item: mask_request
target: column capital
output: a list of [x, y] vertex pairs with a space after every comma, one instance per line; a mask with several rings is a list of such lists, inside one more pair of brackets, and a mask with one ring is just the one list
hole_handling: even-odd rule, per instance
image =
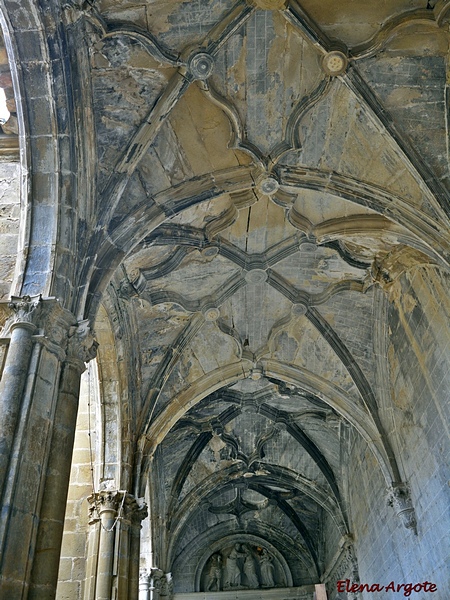
[[101, 490], [103, 491], [96, 492], [90, 495], [87, 500], [90, 505], [89, 510], [89, 523], [93, 524], [100, 520], [100, 517], [103, 512], [118, 512], [122, 502], [123, 494], [116, 490]]
[[[0, 319], [4, 320], [4, 325], [2, 331], [3, 337], [10, 337], [13, 330], [19, 327], [27, 329], [33, 336], [33, 341], [44, 345], [62, 361], [68, 357], [75, 355], [76, 360], [82, 358], [79, 351], [75, 350], [75, 341], [87, 336], [87, 327], [84, 321], [78, 324], [75, 316], [61, 305], [60, 301], [54, 297], [44, 298], [40, 295], [34, 296], [26, 296], [20, 297], [13, 296], [8, 302], [0, 302]], [[90, 360], [93, 356], [88, 352], [84, 361]], [[85, 340], [84, 345], [94, 346], [94, 341], [87, 343]], [[80, 370], [86, 369], [83, 361]]]
[[90, 495], [87, 499], [90, 505], [89, 511], [90, 515], [90, 523], [95, 523], [99, 518], [103, 512], [107, 511], [116, 512], [121, 520], [125, 519], [133, 525], [140, 525], [142, 520], [147, 517], [148, 511], [145, 502], [139, 502], [132, 494], [128, 494], [126, 491], [112, 490], [101, 490]]
[[141, 568], [139, 571], [139, 580], [140, 582], [149, 583], [150, 576], [150, 572], [145, 568]]
[[164, 572], [160, 569], [157, 567], [151, 567], [149, 573], [150, 573], [150, 577], [152, 577], [156, 579], [160, 579], [164, 576]]
[[160, 598], [166, 598], [167, 600], [171, 600], [173, 597], [173, 581], [171, 573], [166, 573], [162, 576], [161, 581], [160, 594]]
[[3, 303], [3, 309], [7, 308], [7, 313], [8, 315], [4, 327], [4, 334], [7, 335], [11, 333], [14, 328], [21, 327], [28, 329], [34, 333], [38, 327], [38, 318], [39, 318], [42, 305], [42, 300], [41, 295], [33, 296], [25, 295], [21, 297], [13, 296], [7, 303]]

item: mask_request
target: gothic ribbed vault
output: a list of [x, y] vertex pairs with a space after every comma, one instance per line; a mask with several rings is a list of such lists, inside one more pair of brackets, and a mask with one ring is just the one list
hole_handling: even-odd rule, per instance
[[[339, 577], [381, 578], [373, 562], [388, 531], [390, 548], [382, 564], [401, 553], [394, 544], [424, 544], [426, 501], [418, 501], [427, 484], [410, 455], [417, 434], [434, 457], [436, 449], [430, 441], [432, 417], [419, 436], [419, 404], [432, 397], [443, 422], [449, 374], [438, 378], [434, 365], [448, 363], [448, 295], [449, 239], [448, 68], [450, 3], [421, 0], [352, 1], [272, 0], [72, 0], [47, 2], [2, 0], [3, 24], [14, 79], [23, 153], [22, 208], [20, 226], [8, 242], [20, 255], [15, 272], [3, 275], [5, 295], [56, 296], [65, 310], [92, 325], [99, 343], [96, 367], [90, 367], [81, 398], [82, 416], [89, 405], [90, 461], [95, 462], [95, 488], [122, 490], [147, 502], [150, 514], [142, 529], [141, 568], [171, 573], [176, 593], [207, 590], [213, 556], [229, 557], [233, 547], [250, 548], [256, 565], [266, 550], [271, 558], [276, 586], [289, 587], [325, 582], [333, 598]], [[71, 486], [82, 485], [79, 497], [69, 495], [68, 520], [82, 514], [89, 475], [75, 482], [78, 456], [75, 452]], [[415, 577], [444, 581], [441, 558], [433, 566], [425, 560]], [[400, 374], [415, 362], [421, 366], [428, 388], [420, 388]], [[409, 569], [396, 557], [394, 573], [414, 574], [412, 554]], [[60, 595], [77, 577], [61, 574]], [[434, 477], [447, 480], [442, 464]], [[247, 572], [244, 585], [254, 587]]]

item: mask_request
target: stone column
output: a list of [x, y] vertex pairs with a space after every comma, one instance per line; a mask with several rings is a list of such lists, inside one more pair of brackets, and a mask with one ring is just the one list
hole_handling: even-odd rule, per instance
[[114, 550], [117, 520], [119, 510], [122, 511], [121, 502], [123, 495], [116, 491], [114, 492], [102, 492], [93, 495], [93, 501], [100, 520], [99, 536], [99, 546], [96, 579], [96, 600], [111, 600], [112, 591], [113, 569]]
[[5, 334], [10, 336], [5, 363], [0, 383], [0, 490], [5, 490], [5, 481], [12, 452], [12, 447], [23, 398], [23, 393], [28, 374], [28, 370], [33, 346], [32, 335], [37, 330], [36, 321], [41, 307], [40, 296], [36, 297], [25, 296], [21, 298], [13, 297], [8, 306], [14, 313], [4, 326]]
[[88, 580], [85, 591], [85, 600], [110, 600], [114, 597], [138, 600], [139, 571], [140, 528], [142, 519], [148, 515], [145, 505], [140, 505], [132, 495], [123, 491], [111, 490], [105, 490], [94, 494], [87, 499], [91, 505], [91, 525], [94, 529], [90, 538], [90, 549], [88, 558], [87, 575]]
[[150, 575], [146, 570], [142, 570], [139, 575], [139, 595], [138, 600], [149, 600], [150, 588]]
[[65, 360], [62, 367], [57, 402], [53, 424], [53, 433], [44, 487], [42, 506], [36, 544], [36, 555], [31, 575], [28, 600], [51, 597], [52, 591], [56, 588], [68, 491], [78, 407], [81, 375], [86, 368], [86, 363], [95, 357], [97, 346], [87, 320], [70, 328]]
[[[3, 461], [2, 470], [3, 485], [1, 500], [0, 537], [0, 598], [27, 598], [30, 591], [31, 576], [35, 561], [39, 560], [40, 547], [37, 541], [43, 513], [52, 507], [56, 507], [57, 512], [61, 510], [60, 502], [42, 503], [48, 493], [46, 486], [50, 484], [49, 467], [52, 463], [53, 447], [58, 436], [54, 429], [59, 413], [59, 387], [61, 379], [61, 367], [66, 357], [66, 349], [71, 328], [76, 326], [76, 318], [69, 312], [62, 308], [56, 299], [48, 299], [24, 297], [14, 299], [8, 304], [13, 314], [4, 326], [3, 335], [9, 338], [9, 346], [0, 388], [0, 444]], [[59, 551], [53, 552], [42, 562], [54, 578], [52, 590], [48, 589], [38, 598], [52, 598], [54, 594], [59, 557]], [[61, 491], [67, 483], [58, 481], [54, 488]], [[54, 518], [50, 510], [47, 520]], [[50, 541], [49, 547], [54, 549], [54, 543]]]

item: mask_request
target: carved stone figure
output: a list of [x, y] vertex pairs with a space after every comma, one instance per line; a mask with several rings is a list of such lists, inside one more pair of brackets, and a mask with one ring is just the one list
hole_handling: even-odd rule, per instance
[[246, 583], [248, 588], [255, 589], [259, 587], [259, 579], [256, 570], [254, 561], [251, 550], [248, 546], [244, 546], [244, 558], [243, 571], [246, 578]]
[[262, 587], [267, 588], [275, 587], [273, 558], [269, 553], [264, 547], [260, 560], [260, 566], [262, 583]]
[[221, 582], [222, 566], [222, 559], [221, 555], [217, 553], [211, 557], [210, 566], [207, 578], [206, 591], [211, 591], [214, 587], [218, 591], [220, 591]]
[[226, 571], [226, 580], [225, 587], [232, 588], [237, 588], [241, 586], [242, 575], [241, 568], [239, 561], [246, 554], [240, 551], [240, 544], [236, 543], [227, 558]]

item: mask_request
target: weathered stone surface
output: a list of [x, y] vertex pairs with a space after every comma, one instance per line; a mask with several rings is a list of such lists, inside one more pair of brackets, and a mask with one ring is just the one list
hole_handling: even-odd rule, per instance
[[[0, 362], [0, 470], [4, 480], [0, 526], [0, 597], [53, 598], [60, 556], [58, 600], [137, 600], [141, 568], [141, 596], [203, 593], [208, 586], [239, 596], [304, 597], [320, 581], [335, 600], [339, 578], [363, 581], [435, 581], [443, 598], [448, 594], [448, 493], [449, 393], [448, 58], [450, 12], [446, 3], [411, 0], [362, 1], [262, 0], [97, 0], [1, 0], [6, 44], [0, 44], [0, 81], [12, 115], [0, 140], [0, 288], [2, 332]], [[65, 508], [66, 518], [62, 552], [60, 546]]]

